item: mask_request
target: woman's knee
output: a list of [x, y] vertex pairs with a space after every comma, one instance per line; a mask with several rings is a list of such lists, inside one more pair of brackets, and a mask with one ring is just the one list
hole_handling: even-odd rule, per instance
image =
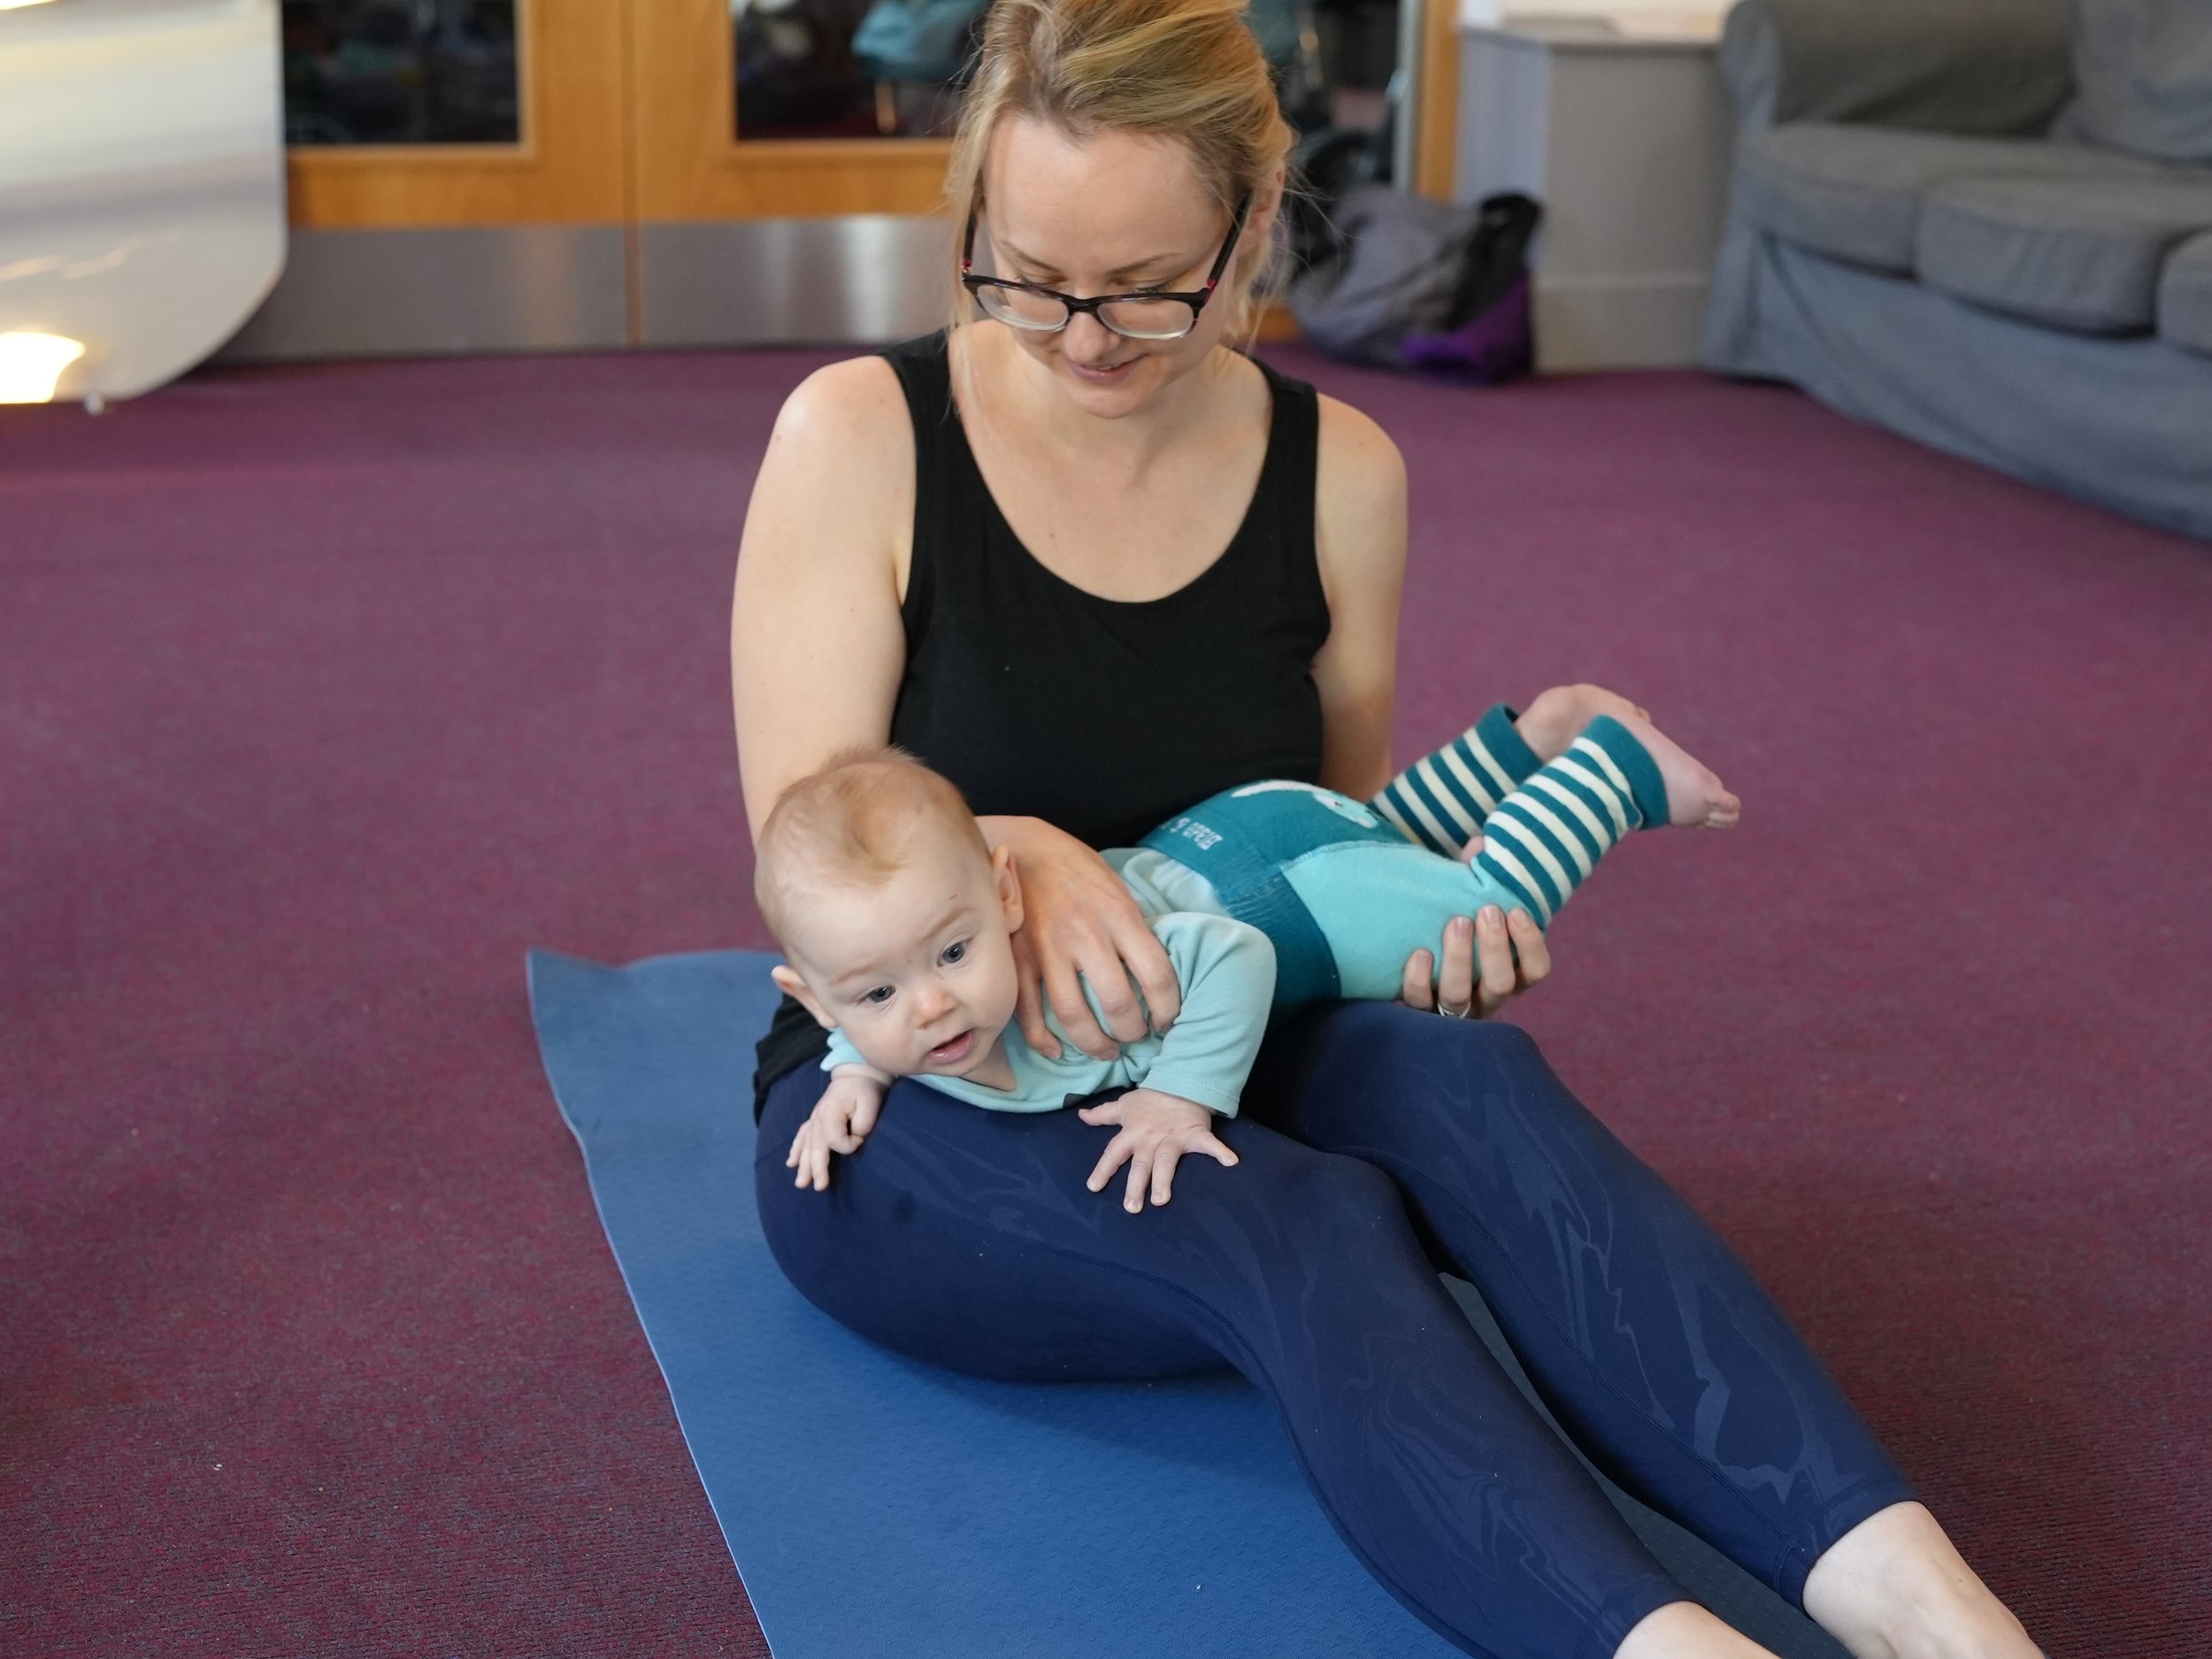
[[1454, 1020], [1388, 1002], [1344, 1004], [1310, 1038], [1299, 1087], [1302, 1093], [1386, 1105], [1454, 1103], [1506, 1087], [1523, 1093], [1532, 1086], [1563, 1094], [1534, 1040], [1519, 1027], [1502, 1021]]
[[1276, 1175], [1264, 1199], [1271, 1216], [1317, 1232], [1363, 1233], [1403, 1211], [1398, 1187], [1384, 1171], [1360, 1158], [1305, 1148], [1306, 1156]]
[[1211, 1215], [1190, 1217], [1202, 1235], [1216, 1240], [1221, 1263], [1248, 1264], [1250, 1294], [1266, 1307], [1278, 1307], [1317, 1293], [1361, 1294], [1369, 1290], [1382, 1302], [1394, 1302], [1406, 1283], [1434, 1284], [1433, 1268], [1419, 1241], [1402, 1190], [1389, 1172], [1362, 1158], [1277, 1138], [1283, 1155], [1271, 1160], [1248, 1156], [1217, 1189], [1235, 1197]]
[[[1110, 1208], [1109, 1224], [1150, 1220], [1123, 1216], [1110, 1194], [1092, 1194], [1060, 1170], [1065, 1149], [1037, 1144], [1075, 1124], [991, 1113], [902, 1084], [859, 1152], [834, 1159], [829, 1192], [795, 1189], [774, 1148], [764, 1142], [755, 1166], [761, 1225], [772, 1255], [795, 1289], [816, 1308], [870, 1340], [918, 1360], [975, 1375], [1013, 1380], [1154, 1378], [1221, 1369], [1226, 1363], [1186, 1302], [1163, 1292], [1157, 1276], [1133, 1271], [1102, 1250], [1087, 1212]], [[787, 1137], [804, 1114], [772, 1094], [762, 1127]]]

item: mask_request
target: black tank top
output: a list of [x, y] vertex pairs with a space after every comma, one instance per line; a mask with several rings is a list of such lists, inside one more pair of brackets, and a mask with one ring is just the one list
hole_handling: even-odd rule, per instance
[[[1099, 848], [1133, 845], [1161, 820], [1222, 789], [1264, 777], [1319, 781], [1323, 749], [1320, 703], [1310, 669], [1330, 629], [1313, 539], [1318, 412], [1315, 389], [1257, 361], [1271, 389], [1271, 424], [1263, 469], [1243, 520], [1221, 557], [1183, 588], [1157, 600], [1123, 603], [1095, 596], [1054, 574], [1025, 550], [998, 509], [976, 464], [951, 394], [945, 331], [884, 349], [901, 379], [914, 426], [917, 465], [913, 551], [902, 612], [907, 657], [889, 738], [952, 780], [979, 815], [1036, 816]], [[787, 997], [757, 1049], [756, 1118], [773, 1081], [826, 1052], [826, 1034]]]

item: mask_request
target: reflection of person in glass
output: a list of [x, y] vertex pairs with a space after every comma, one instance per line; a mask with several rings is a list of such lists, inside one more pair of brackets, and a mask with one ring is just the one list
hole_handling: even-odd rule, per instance
[[349, 8], [339, 24], [330, 49], [318, 59], [317, 72], [325, 111], [355, 143], [413, 140], [422, 131], [422, 77], [411, 7], [399, 0], [378, 0]]
[[732, 0], [738, 135], [743, 139], [810, 136], [918, 136], [950, 131], [977, 28], [988, 0]]
[[870, 83], [853, 57], [852, 40], [868, 9], [869, 0], [732, 0], [736, 113], [740, 138], [876, 135]]
[[513, 0], [288, 0], [284, 12], [288, 141], [294, 143], [400, 143], [514, 142], [519, 138]]
[[[1482, 1018], [1550, 969], [1540, 930], [1488, 910], [1408, 959], [1398, 1002], [1322, 1002], [1268, 1033], [1235, 1122], [1210, 1125], [1237, 1159], [1184, 1158], [1168, 1205], [1133, 1213], [1083, 1181], [1110, 1147], [1154, 1166], [1195, 1131], [1157, 1095], [1026, 1116], [984, 1111], [902, 1079], [827, 1194], [795, 1187], [784, 1156], [827, 1085], [820, 1027], [788, 1002], [761, 1046], [757, 1194], [765, 1240], [798, 1291], [856, 1332], [918, 1359], [980, 1375], [1034, 1379], [1152, 1378], [1233, 1365], [1278, 1404], [1317, 1503], [1359, 1559], [1416, 1617], [1465, 1653], [1504, 1658], [1763, 1655], [1677, 1584], [1522, 1397], [1438, 1280], [1441, 1266], [1476, 1283], [1561, 1425], [1610, 1476], [1809, 1613], [1857, 1658], [2036, 1659], [2038, 1648], [1985, 1587], [1748, 1269], [1669, 1186], [1568, 1093], [1523, 1032]], [[895, 742], [953, 780], [1022, 875], [1016, 1018], [1032, 1049], [1060, 1053], [1042, 1012], [1096, 1057], [1175, 1022], [1180, 990], [1165, 952], [1098, 848], [1126, 845], [1187, 804], [1258, 777], [1302, 780], [1364, 801], [1387, 783], [1407, 494], [1400, 454], [1373, 420], [1245, 354], [1281, 208], [1291, 133], [1237, 0], [997, 0], [987, 19], [947, 180], [955, 227], [978, 210], [973, 276], [1088, 301], [1198, 292], [1225, 238], [1233, 250], [1213, 298], [1166, 329], [1127, 333], [1120, 307], [1004, 302], [984, 312], [949, 270], [952, 326], [810, 375], [780, 412], [744, 523], [733, 621], [733, 664], [743, 792], [755, 833], [786, 787], [849, 746]], [[1469, 554], [1468, 580], [1527, 580], [1503, 549]]]

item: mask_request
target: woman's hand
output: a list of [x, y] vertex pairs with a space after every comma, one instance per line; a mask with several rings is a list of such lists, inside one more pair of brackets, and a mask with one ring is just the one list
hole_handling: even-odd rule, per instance
[[[1410, 1007], [1486, 1019], [1512, 997], [1547, 979], [1552, 967], [1545, 935], [1530, 915], [1518, 910], [1508, 913], [1494, 904], [1484, 908], [1476, 918], [1456, 917], [1448, 923], [1441, 944], [1443, 967], [1439, 973], [1434, 955], [1425, 949], [1415, 951], [1407, 960], [1402, 983], [1402, 1001]], [[1479, 835], [1463, 850], [1462, 861], [1471, 860], [1482, 849]]]
[[1148, 1183], [1151, 1203], [1162, 1207], [1169, 1202], [1174, 1171], [1180, 1156], [1188, 1152], [1205, 1152], [1229, 1168], [1238, 1164], [1238, 1156], [1211, 1132], [1216, 1115], [1202, 1104], [1140, 1087], [1111, 1100], [1079, 1109], [1078, 1114], [1086, 1124], [1120, 1125], [1086, 1183], [1090, 1191], [1101, 1191], [1125, 1159], [1131, 1165], [1123, 1207], [1133, 1215], [1143, 1210]]
[[[1150, 1010], [1152, 1031], [1163, 1034], [1179, 1014], [1180, 989], [1172, 964], [1128, 888], [1093, 848], [1041, 819], [987, 817], [980, 821], [991, 843], [1012, 847], [1023, 902], [1023, 922], [1012, 939], [1018, 977], [1017, 1019], [1029, 1046], [1049, 1059], [1061, 1056], [1061, 1046], [1044, 1022], [1048, 1004], [1078, 1048], [1095, 1058], [1112, 1059], [1122, 1043], [1139, 1041], [1147, 1033], [1145, 1010]], [[1107, 1018], [1102, 1029], [1081, 991], [1087, 980]]]
[[855, 1066], [841, 1066], [833, 1072], [831, 1083], [795, 1135], [785, 1164], [798, 1171], [794, 1186], [827, 1192], [830, 1183], [830, 1155], [856, 1153], [876, 1122], [887, 1086], [885, 1079]]

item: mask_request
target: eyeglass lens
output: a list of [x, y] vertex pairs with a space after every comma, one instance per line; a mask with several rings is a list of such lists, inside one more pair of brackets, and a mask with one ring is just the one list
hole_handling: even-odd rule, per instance
[[[1127, 337], [1156, 339], [1177, 338], [1190, 332], [1195, 322], [1195, 311], [1184, 300], [1125, 299], [1099, 307], [1095, 314], [1111, 331]], [[1048, 295], [1018, 288], [984, 287], [977, 294], [985, 312], [1013, 326], [1034, 329], [1056, 329], [1068, 320], [1071, 312], [1063, 302]]]

